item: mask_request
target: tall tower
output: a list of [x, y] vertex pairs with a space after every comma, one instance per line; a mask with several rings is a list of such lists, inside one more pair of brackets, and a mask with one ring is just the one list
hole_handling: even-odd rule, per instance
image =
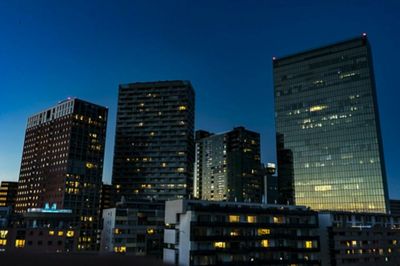
[[29, 208], [43, 208], [47, 204], [62, 209], [71, 209], [75, 217], [75, 224], [81, 228], [78, 250], [96, 250], [96, 236], [98, 228], [99, 194], [101, 190], [107, 118], [107, 108], [78, 99], [68, 99], [29, 118], [26, 131], [19, 180], [16, 204], [16, 213], [26, 213]]
[[118, 201], [123, 195], [126, 200], [164, 200], [188, 197], [192, 190], [194, 158], [194, 91], [189, 81], [160, 81], [157, 82], [133, 83], [119, 86], [118, 108], [112, 182], [115, 187]]
[[203, 131], [196, 131], [196, 154], [195, 185], [194, 189], [196, 197], [204, 200], [254, 202], [261, 202], [263, 191], [263, 172], [261, 168], [260, 155], [260, 135], [243, 127], [237, 127], [227, 133], [213, 134]]
[[[291, 160], [285, 160], [292, 164], [285, 173], [286, 181], [292, 178], [295, 204], [309, 206], [316, 210], [337, 210], [388, 213], [388, 195], [375, 84], [371, 51], [367, 37], [364, 33], [363, 36], [316, 49], [273, 60], [276, 120], [276, 130], [283, 138], [283, 142], [278, 145], [278, 153], [284, 157], [290, 154]], [[292, 186], [286, 182], [282, 181], [287, 189]], [[292, 177], [286, 176], [291, 171]]]

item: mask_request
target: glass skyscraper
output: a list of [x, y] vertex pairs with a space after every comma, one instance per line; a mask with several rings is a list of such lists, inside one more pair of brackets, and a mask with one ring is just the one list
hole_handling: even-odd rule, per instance
[[365, 212], [388, 212], [388, 195], [375, 85], [371, 49], [366, 34], [362, 36], [324, 47], [273, 60], [274, 84], [276, 119], [276, 129], [283, 142], [278, 144], [278, 157], [281, 152], [290, 152], [292, 156], [291, 174], [278, 177], [293, 183], [292, 199], [280, 199], [284, 202], [293, 200], [296, 204], [309, 206], [317, 210], [339, 210]]

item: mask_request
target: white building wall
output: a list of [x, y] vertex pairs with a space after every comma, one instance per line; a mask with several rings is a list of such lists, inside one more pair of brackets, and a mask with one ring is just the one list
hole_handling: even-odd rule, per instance
[[100, 251], [105, 252], [113, 252], [114, 249], [113, 236], [115, 226], [116, 214], [116, 208], [109, 208], [111, 209], [107, 209], [103, 210], [103, 228], [101, 233], [100, 250]]
[[179, 245], [178, 249], [179, 255], [179, 265], [182, 266], [189, 266], [190, 264], [190, 252], [191, 248], [190, 233], [191, 233], [190, 226], [192, 219], [192, 211], [189, 211], [184, 214], [180, 214], [179, 233]]

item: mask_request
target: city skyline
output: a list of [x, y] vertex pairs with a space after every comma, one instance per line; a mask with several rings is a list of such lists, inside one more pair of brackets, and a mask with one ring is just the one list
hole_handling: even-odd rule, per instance
[[[192, 42], [187, 40], [182, 49], [176, 41], [186, 39], [179, 36], [182, 32], [196, 38], [196, 34], [188, 32], [189, 27], [177, 26], [181, 20], [169, 21], [163, 28], [160, 23], [168, 20], [164, 13], [159, 11], [160, 19], [150, 25], [161, 35], [154, 41], [146, 44], [146, 36], [140, 26], [135, 32], [144, 39], [135, 47], [130, 45], [136, 42], [134, 38], [120, 48], [125, 33], [130, 32], [126, 27], [117, 32], [118, 42], [104, 43], [93, 52], [88, 51], [90, 37], [103, 41], [99, 17], [94, 16], [94, 23], [83, 17], [91, 9], [84, 4], [79, 4], [78, 20], [86, 23], [82, 30], [77, 29], [78, 22], [67, 25], [55, 20], [56, 27], [45, 24], [58, 13], [71, 18], [72, 10], [63, 11], [56, 9], [54, 14], [50, 14], [53, 7], [33, 8], [32, 13], [18, 6], [0, 8], [9, 11], [1, 19], [10, 19], [11, 23], [4, 23], [9, 31], [13, 29], [21, 33], [21, 37], [10, 39], [0, 46], [6, 57], [4, 68], [5, 76], [0, 78], [4, 87], [0, 94], [4, 102], [0, 112], [0, 123], [10, 127], [0, 133], [0, 180], [17, 180], [22, 151], [24, 129], [29, 116], [69, 96], [73, 96], [102, 105], [107, 105], [110, 110], [104, 175], [103, 180], [110, 182], [111, 176], [118, 84], [123, 83], [172, 79], [190, 79], [197, 94], [196, 128], [217, 132], [225, 131], [239, 125], [261, 133], [262, 147], [261, 152], [262, 162], [275, 161], [275, 135], [273, 112], [272, 55], [278, 57], [311, 49], [360, 35], [364, 31], [368, 33], [372, 44], [383, 137], [385, 158], [391, 197], [398, 198], [400, 185], [396, 178], [400, 173], [396, 166], [396, 155], [400, 145], [396, 138], [398, 130], [395, 112], [391, 113], [397, 94], [394, 88], [389, 88], [395, 81], [396, 73], [387, 63], [400, 57], [394, 52], [400, 37], [389, 33], [399, 24], [389, 15], [383, 18], [383, 14], [391, 5], [381, 8], [370, 3], [358, 7], [355, 1], [350, 3], [366, 13], [375, 10], [381, 14], [370, 21], [363, 21], [363, 27], [351, 21], [349, 12], [341, 11], [350, 26], [336, 31], [331, 23], [325, 22], [326, 29], [313, 37], [310, 29], [305, 37], [293, 31], [284, 31], [276, 37], [266, 38], [265, 34], [277, 32], [272, 29], [264, 30], [260, 29], [267, 20], [263, 19], [262, 12], [256, 12], [253, 19], [249, 16], [257, 9], [255, 4], [244, 9], [242, 14], [246, 27], [239, 28], [240, 23], [233, 20], [240, 10], [238, 4], [232, 3], [228, 13], [229, 22], [222, 22], [216, 15], [225, 7], [220, 4], [216, 5], [209, 22], [204, 25], [200, 12], [206, 6], [199, 4], [189, 7], [178, 1], [179, 10], [188, 10], [193, 17], [187, 17], [198, 34], [213, 28], [213, 22], [219, 22], [222, 37], [210, 34], [220, 42], [199, 42], [206, 47], [197, 46], [191, 50], [187, 50]], [[41, 40], [28, 47], [22, 41], [22, 37], [29, 37], [28, 30], [42, 32], [49, 45], [58, 45], [57, 40], [63, 36], [56, 34], [57, 26], [72, 34], [64, 36], [66, 43], [60, 48], [46, 51]], [[242, 41], [226, 49], [242, 32], [254, 42], [259, 36], [262, 40], [255, 50], [251, 51], [252, 46]], [[73, 30], [85, 35], [85, 29], [94, 35], [84, 39], [82, 46], [73, 40]], [[12, 91], [22, 87], [27, 99], [34, 99], [32, 104], [25, 101], [16, 102], [21, 95]], [[105, 30], [113, 31], [130, 19], [126, 12], [123, 18]], [[132, 6], [122, 3], [109, 11], [115, 18], [125, 5], [132, 11]], [[284, 4], [271, 6], [265, 3], [260, 6], [261, 10], [282, 10]], [[13, 53], [7, 55], [8, 45], [17, 44], [15, 51], [22, 53], [11, 60]], [[240, 62], [236, 68], [231, 65], [241, 45], [247, 49], [236, 59]], [[150, 6], [138, 4], [141, 11], [145, 11], [141, 18], [151, 11]], [[289, 35], [297, 41], [281, 47], [280, 43], [291, 39], [284, 35]], [[33, 64], [41, 59], [46, 59], [41, 66], [45, 68], [34, 69]], [[300, 7], [311, 14], [313, 7], [306, 4]], [[138, 53], [143, 50], [151, 60], [145, 61]], [[107, 53], [99, 60], [95, 57], [110, 48], [112, 52]], [[272, 40], [272, 44], [262, 52], [261, 46]], [[312, 24], [315, 19], [299, 23], [304, 26]], [[236, 30], [228, 30], [232, 22], [237, 26]], [[125, 70], [117, 64], [121, 62], [131, 70]], [[24, 58], [26, 50], [32, 52], [31, 57]], [[177, 27], [176, 32], [168, 32], [168, 27]], [[62, 68], [66, 73], [58, 72], [50, 68]], [[110, 14], [101, 5], [102, 15]], [[66, 53], [63, 58], [57, 57], [57, 52]], [[250, 25], [259, 25], [246, 33]], [[177, 64], [169, 68], [169, 60]], [[333, 9], [339, 12], [338, 3]], [[287, 21], [283, 28], [289, 29]], [[115, 52], [122, 47], [122, 53]], [[103, 69], [97, 63], [106, 65]], [[173, 8], [171, 4], [164, 8]]]

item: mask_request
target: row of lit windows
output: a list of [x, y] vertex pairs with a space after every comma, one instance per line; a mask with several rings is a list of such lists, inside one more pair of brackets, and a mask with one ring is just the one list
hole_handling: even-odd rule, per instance
[[[227, 244], [226, 242], [218, 241], [213, 243], [214, 248], [221, 249], [223, 249], [227, 248]], [[317, 246], [312, 242], [314, 241], [304, 241], [304, 243], [303, 247], [307, 249], [311, 249], [313, 248]], [[260, 241], [260, 246], [263, 247], [270, 247], [271, 245], [270, 240], [266, 239], [264, 239]]]
[[[228, 221], [232, 223], [237, 223], [242, 222], [241, 217], [240, 215], [229, 215], [228, 217]], [[275, 223], [281, 224], [284, 223], [284, 217], [282, 216], [273, 216], [272, 218], [272, 222]], [[248, 223], [256, 223], [257, 221], [257, 217], [255, 216], [251, 216], [249, 215], [245, 217], [245, 221]]]

